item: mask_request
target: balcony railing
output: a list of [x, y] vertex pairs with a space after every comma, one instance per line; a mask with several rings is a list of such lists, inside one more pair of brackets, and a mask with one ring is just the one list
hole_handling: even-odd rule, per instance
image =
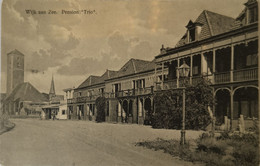
[[257, 80], [258, 78], [258, 68], [249, 68], [251, 69], [247, 69], [237, 70], [233, 72], [234, 81], [246, 81]]
[[172, 89], [177, 88], [177, 79], [172, 79], [174, 80], [168, 80], [163, 83], [163, 88], [164, 90], [168, 89]]
[[230, 82], [231, 78], [230, 80], [231, 76], [230, 78], [230, 71], [227, 72], [215, 73], [215, 83], [217, 84], [222, 83], [226, 83]]
[[74, 103], [74, 99], [67, 99], [67, 103], [70, 104]]
[[[95, 95], [89, 96], [79, 97], [71, 99], [67, 99], [67, 103], [69, 104], [79, 102], [85, 102], [91, 100], [95, 100], [100, 96], [102, 96], [106, 98], [110, 98], [123, 97], [134, 96], [152, 94], [154, 90], [164, 90], [173, 89], [177, 88], [177, 79], [171, 79], [173, 80], [169, 80], [162, 82], [156, 82], [155, 84], [155, 88], [153, 87], [149, 87], [136, 89], [132, 89], [124, 90], [116, 92], [107, 92]], [[258, 80], [258, 69], [256, 66], [255, 68], [251, 68], [238, 70], [233, 71], [233, 73], [230, 71], [218, 73], [216, 73], [213, 75], [203, 76], [203, 78], [206, 78], [211, 80], [213, 84], [217, 84], [230, 83], [232, 79], [231, 77], [233, 74], [233, 82], [238, 82], [249, 81]], [[192, 80], [192, 84], [195, 85], [198, 83], [201, 78], [201, 76], [194, 76], [192, 77], [186, 78], [186, 83], [190, 83], [190, 80]], [[183, 79], [179, 79], [179, 87], [182, 87], [183, 83]]]
[[100, 95], [103, 97], [108, 98], [115, 98], [115, 93], [111, 92], [107, 92]]
[[134, 95], [141, 95], [152, 94], [153, 92], [153, 87], [145, 87], [147, 88], [142, 88], [134, 89]]
[[162, 90], [163, 89], [162, 86], [162, 82], [155, 82], [155, 90]]
[[77, 103], [86, 102], [87, 101], [87, 97], [77, 97], [76, 100]]
[[126, 90], [122, 90], [118, 92], [115, 93], [115, 97], [121, 97], [134, 96], [143, 95], [152, 94], [153, 92], [153, 87], [146, 87], [146, 88], [130, 89]]
[[[210, 80], [212, 84], [222, 84], [234, 82], [238, 82], [249, 81], [258, 80], [258, 68], [256, 67], [254, 68], [250, 68], [246, 69], [236, 70], [232, 72], [231, 71], [223, 72], [219, 72], [214, 74], [208, 75], [204, 75], [203, 78], [206, 79]], [[168, 80], [163, 82], [157, 82], [156, 85], [156, 90], [162, 90], [173, 89], [177, 88], [177, 79], [172, 79], [174, 80]], [[201, 78], [201, 76], [194, 76], [192, 77], [186, 78], [186, 83], [190, 83], [190, 80], [192, 80], [192, 84], [194, 85], [198, 84]], [[182, 87], [184, 84], [184, 79], [180, 78], [179, 81], [179, 87]], [[232, 77], [233, 75], [233, 79]]]

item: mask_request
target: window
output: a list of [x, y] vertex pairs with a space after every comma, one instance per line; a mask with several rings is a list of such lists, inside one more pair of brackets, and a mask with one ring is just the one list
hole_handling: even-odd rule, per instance
[[104, 88], [100, 88], [100, 93], [104, 94], [102, 93], [104, 93]]
[[194, 75], [198, 75], [199, 73], [199, 67], [198, 66], [194, 66], [192, 69], [192, 74]]
[[195, 28], [193, 28], [189, 30], [189, 42], [195, 41]]
[[82, 94], [82, 92], [79, 92], [79, 96], [83, 95]]
[[257, 54], [253, 54], [251, 55], [247, 55], [246, 60], [246, 66], [252, 66], [257, 65], [258, 59]]
[[65, 110], [62, 110], [62, 115], [65, 115]]
[[136, 80], [136, 81], [135, 85], [134, 83], [135, 89], [141, 88], [145, 88], [145, 79], [139, 79], [141, 80]]
[[258, 21], [258, 14], [257, 7], [251, 7], [253, 8], [249, 8], [249, 23], [253, 23], [257, 21]]

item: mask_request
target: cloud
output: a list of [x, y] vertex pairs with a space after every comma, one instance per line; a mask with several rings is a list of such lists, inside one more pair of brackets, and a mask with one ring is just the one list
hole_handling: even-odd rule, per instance
[[106, 69], [117, 70], [122, 67], [123, 64], [127, 62], [131, 58], [136, 58], [148, 60], [152, 60], [154, 55], [152, 51], [154, 50], [148, 41], [142, 41], [136, 37], [128, 39], [121, 33], [118, 30], [110, 35], [107, 40], [107, 43], [109, 47], [108, 51], [101, 51], [96, 53], [99, 54], [99, 58], [87, 57], [89, 56], [81, 57], [77, 57], [72, 59], [68, 65], [63, 65], [57, 70], [58, 74], [65, 75], [81, 75], [102, 74]]
[[71, 57], [70, 51], [74, 49], [79, 45], [80, 41], [79, 37], [75, 36], [72, 30], [73, 25], [80, 22], [80, 19], [76, 16], [74, 17], [68, 16], [69, 19], [65, 19], [60, 15], [56, 17], [52, 16], [30, 15], [25, 12], [26, 9], [33, 9], [37, 10], [42, 9], [55, 9], [61, 7], [58, 5], [64, 5], [70, 8], [70, 7], [75, 8], [79, 7], [76, 2], [73, 2], [69, 0], [58, 3], [54, 1], [44, 0], [49, 3], [43, 4], [39, 2], [36, 3], [32, 0], [27, 0], [24, 2], [11, 0], [9, 1], [4, 1], [2, 9], [3, 19], [3, 38], [2, 43], [4, 48], [2, 50], [2, 70], [5, 71], [6, 69], [6, 54], [12, 50], [17, 49], [23, 53], [24, 53], [26, 57], [26, 61], [25, 61], [27, 70], [31, 70], [44, 71], [53, 66], [63, 64], [67, 57]]
[[[133, 0], [127, 2], [126, 8], [131, 16], [135, 19], [139, 20], [138, 22], [139, 26], [141, 26], [152, 32], [158, 32], [158, 30], [163, 29], [169, 34], [184, 33], [186, 25], [190, 19], [196, 19], [203, 10], [208, 10], [226, 15], [228, 16], [235, 17], [242, 11], [244, 0], [236, 0], [222, 1], [208, 0], [206, 4], [204, 0], [198, 0], [194, 1], [190, 0], [177, 0], [171, 1], [165, 0], [159, 1], [155, 0], [143, 1]], [[232, 8], [234, 10], [230, 10], [233, 5], [238, 7], [236, 9]]]
[[[157, 55], [162, 44], [173, 47], [182, 36], [185, 31], [185, 26], [189, 19], [194, 19], [205, 9], [211, 10], [225, 15], [229, 15], [235, 17], [242, 11], [244, 0], [231, 0], [227, 1], [201, 0], [194, 1], [188, 0], [176, 0], [172, 1], [166, 0], [153, 0], [141, 1], [133, 0], [129, 1], [119, 0], [112, 0], [110, 1], [98, 0], [93, 1], [85, 0], [4, 0], [2, 4], [2, 27], [1, 72], [5, 73], [6, 67], [6, 54], [12, 50], [17, 49], [25, 55], [26, 67], [26, 71], [41, 71], [32, 73], [32, 77], [28, 77], [29, 81], [33, 81], [42, 77], [41, 72], [49, 73], [57, 71], [63, 79], [70, 79], [75, 75], [79, 78], [91, 74], [101, 74], [107, 69], [117, 70], [131, 58], [151, 60]], [[86, 9], [95, 10], [97, 14], [93, 15], [34, 15], [26, 14], [25, 9], [44, 10], [52, 10], [61, 11], [61, 9], [70, 10]], [[44, 86], [39, 83], [40, 87]]]

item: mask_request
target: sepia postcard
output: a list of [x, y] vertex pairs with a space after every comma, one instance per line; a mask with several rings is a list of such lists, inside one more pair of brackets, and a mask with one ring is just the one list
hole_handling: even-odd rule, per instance
[[2, 0], [1, 13], [1, 64], [0, 129], [0, 166], [149, 166], [175, 166], [204, 165], [209, 166], [242, 165], [259, 166], [259, 130], [259, 88], [258, 17], [258, 0], [102, 0]]

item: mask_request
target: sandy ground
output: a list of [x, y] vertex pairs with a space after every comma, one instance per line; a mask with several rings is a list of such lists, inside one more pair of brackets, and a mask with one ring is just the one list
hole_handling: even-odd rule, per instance
[[[10, 121], [15, 122], [16, 126], [12, 131], [0, 135], [0, 165], [9, 166], [17, 165], [36, 166], [79, 166], [83, 165], [96, 166], [127, 166], [131, 165], [136, 166], [144, 166], [148, 165], [161, 166], [165, 166], [169, 165], [174, 166], [184, 166], [193, 165], [193, 163], [182, 161], [160, 151], [155, 151], [141, 147], [135, 146], [136, 142], [147, 140], [155, 140], [156, 138], [173, 139], [180, 140], [180, 131], [175, 130], [153, 129], [149, 126], [142, 126], [134, 124], [120, 124], [98, 123], [86, 121], [58, 121], [31, 119], [14, 119]], [[191, 131], [187, 131], [186, 135], [187, 139], [194, 139], [198, 137], [201, 132]]]

